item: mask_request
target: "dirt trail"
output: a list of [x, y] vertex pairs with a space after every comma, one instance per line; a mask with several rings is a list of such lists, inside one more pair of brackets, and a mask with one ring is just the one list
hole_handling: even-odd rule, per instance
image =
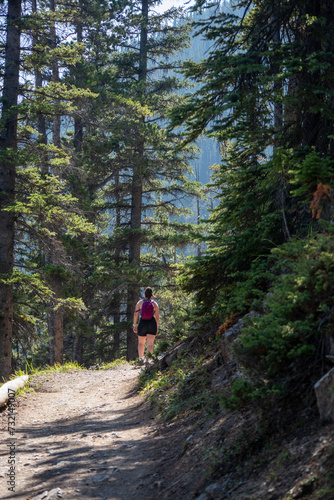
[[[51, 500], [58, 498], [74, 499], [97, 498], [115, 500], [150, 500], [161, 498], [162, 481], [158, 470], [171, 458], [168, 444], [158, 430], [143, 403], [143, 398], [134, 391], [139, 369], [126, 363], [106, 371], [77, 371], [66, 373], [55, 372], [42, 378], [37, 392], [31, 393], [17, 401], [14, 432], [11, 437], [8, 431], [9, 410], [0, 415], [1, 428], [0, 461], [0, 498]], [[8, 490], [8, 459], [15, 454], [15, 492]]]

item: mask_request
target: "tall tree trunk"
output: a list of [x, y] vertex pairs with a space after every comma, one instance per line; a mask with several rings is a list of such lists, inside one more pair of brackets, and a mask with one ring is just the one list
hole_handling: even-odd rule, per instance
[[[120, 333], [121, 311], [121, 293], [118, 291], [113, 294], [113, 313], [114, 331], [113, 338], [112, 359], [116, 359], [120, 349]], [[121, 196], [119, 190], [119, 182], [120, 182], [118, 169], [116, 169], [115, 174], [115, 183], [116, 191], [115, 195], [116, 199], [116, 214], [115, 227], [120, 229], [121, 221], [121, 210], [119, 204], [121, 201]], [[117, 269], [120, 264], [120, 249], [116, 247], [115, 254], [115, 262]], [[118, 280], [118, 285], [120, 285], [120, 280]]]
[[61, 296], [62, 283], [58, 273], [55, 273], [52, 278], [51, 286], [54, 296], [50, 304], [50, 308], [47, 316], [49, 337], [50, 339], [50, 364], [53, 365], [56, 363], [63, 364], [63, 316], [61, 308], [55, 309], [58, 300]]
[[[142, 83], [144, 87], [147, 77], [147, 61], [148, 49], [147, 45], [148, 37], [148, 12], [149, 0], [142, 0], [142, 4], [141, 27], [140, 43], [139, 66], [139, 71], [138, 75], [139, 83], [143, 82]], [[145, 87], [142, 91], [145, 92]]]
[[[286, 241], [291, 238], [286, 216], [286, 208], [285, 210], [287, 194], [285, 173], [283, 171], [280, 176], [278, 191], [278, 201], [282, 214], [282, 228]], [[282, 89], [282, 84], [279, 80], [274, 83], [274, 94], [277, 100], [274, 105], [274, 127], [277, 138], [277, 143], [279, 143], [278, 137], [282, 130], [283, 120], [283, 109], [282, 102], [278, 100], [278, 96], [283, 94]], [[281, 35], [280, 18], [281, 20], [279, 5], [275, 5], [273, 18], [275, 29], [273, 37], [273, 41], [277, 44], [281, 44]], [[273, 75], [279, 74], [280, 70], [279, 65], [274, 62], [272, 66]], [[277, 147], [274, 143], [274, 149]]]
[[[75, 115], [74, 120], [74, 133], [73, 144], [76, 156], [79, 156], [82, 150], [83, 132], [83, 123], [82, 119], [80, 115]], [[82, 365], [84, 361], [84, 336], [80, 331], [75, 334], [72, 356], [73, 361], [78, 363], [78, 364]], [[81, 64], [77, 63], [73, 69], [73, 73], [75, 78], [75, 82], [78, 87], [82, 87], [82, 83]], [[76, 30], [77, 42], [82, 42], [82, 25], [78, 22], [76, 25]], [[77, 185], [80, 185], [79, 181]]]
[[[196, 216], [197, 221], [197, 225], [200, 225], [201, 216], [200, 197], [201, 196], [197, 195], [196, 198], [197, 218]], [[200, 171], [199, 162], [196, 162], [195, 169], [195, 174], [197, 183], [198, 182], [200, 182]], [[201, 256], [202, 254], [202, 245], [200, 241], [197, 245], [197, 256]]]
[[[9, 150], [16, 151], [17, 147], [17, 114], [14, 108], [17, 104], [19, 84], [20, 38], [20, 31], [19, 24], [21, 13], [21, 0], [12, 0], [8, 3], [7, 26], [7, 34], [5, 54], [5, 70], [3, 84], [3, 102], [1, 119], [3, 128], [0, 135], [0, 152], [8, 151], [0, 163], [0, 279], [9, 277], [13, 269], [14, 235], [14, 214], [3, 210], [6, 205], [14, 201], [15, 191], [15, 162]], [[5, 285], [0, 280], [0, 380], [7, 379], [11, 372], [12, 338], [13, 304], [13, 291], [11, 285]]]
[[[77, 153], [80, 153], [82, 149], [83, 133], [83, 123], [82, 119], [80, 115], [76, 115], [74, 119], [74, 148]], [[82, 81], [81, 64], [77, 63], [74, 69], [75, 78], [77, 87], [82, 87]], [[82, 43], [82, 26], [79, 22], [76, 27], [77, 42]]]
[[[134, 267], [135, 274], [137, 272], [140, 265], [140, 261], [141, 239], [140, 235], [142, 208], [142, 179], [140, 170], [143, 153], [144, 152], [140, 151], [138, 165], [134, 166], [133, 170], [132, 189], [131, 220], [131, 230], [129, 250], [129, 264]], [[133, 283], [128, 285], [127, 310], [127, 320], [128, 324], [127, 339], [127, 359], [130, 360], [136, 359], [137, 355], [137, 338], [133, 331], [133, 317], [136, 303], [139, 299], [139, 286], [135, 283]]]
[[[57, 148], [61, 148], [60, 132], [61, 128], [61, 118], [60, 114], [56, 114], [56, 115], [53, 121], [53, 143]], [[53, 53], [52, 68], [52, 81], [56, 83], [59, 82], [59, 73], [58, 62], [57, 57]], [[57, 48], [57, 39], [55, 22], [53, 22], [50, 29], [51, 47], [53, 50]], [[55, 13], [56, 9], [55, 0], [50, 0], [50, 10]], [[55, 99], [55, 104], [59, 103], [59, 99]], [[59, 172], [54, 172], [58, 175], [59, 175]]]
[[76, 362], [80, 365], [82, 365], [83, 364], [84, 356], [83, 344], [84, 336], [80, 333], [76, 334], [75, 334], [74, 338], [72, 356], [72, 362]]
[[[52, 275], [51, 286], [53, 293], [53, 297], [50, 302], [47, 321], [48, 323], [48, 330], [50, 341], [50, 362], [52, 366], [55, 363], [63, 364], [63, 312], [61, 307], [55, 309], [55, 305], [62, 294], [62, 281], [60, 273], [55, 270]], [[57, 113], [53, 122], [53, 144], [60, 149], [61, 145], [60, 133], [61, 129], [61, 116]], [[54, 56], [52, 67], [52, 82], [59, 82], [59, 71], [57, 58]], [[55, 22], [51, 27], [51, 48], [55, 49], [57, 45]], [[58, 265], [57, 259], [51, 249], [49, 255], [46, 255], [46, 262], [54, 266]], [[54, 0], [50, 0], [50, 10], [54, 12], [56, 8]], [[52, 172], [59, 177], [61, 173], [59, 169]]]
[[[145, 143], [140, 129], [140, 138], [138, 146], [138, 162], [133, 166], [132, 189], [131, 216], [131, 232], [129, 248], [129, 259], [130, 265], [138, 268], [140, 264], [141, 238], [140, 234], [142, 213], [142, 173], [145, 151]], [[148, 31], [148, 0], [142, 0], [142, 9], [140, 47], [138, 80], [140, 90], [144, 95], [147, 76], [147, 53], [148, 49], [147, 45]], [[127, 360], [134, 360], [137, 356], [137, 339], [132, 328], [135, 305], [139, 298], [139, 286], [135, 284], [131, 284], [128, 288], [127, 309], [127, 321], [128, 325], [127, 334]]]
[[[39, 142], [43, 144], [47, 144], [46, 123], [45, 117], [42, 112], [38, 111], [37, 114], [37, 130], [39, 134]], [[36, 89], [43, 87], [43, 77], [40, 70], [37, 66], [35, 69], [35, 85]], [[43, 173], [47, 173], [48, 169], [47, 161], [48, 161], [46, 152], [41, 160], [42, 166], [41, 166]], [[37, 0], [32, 0], [32, 13], [38, 13], [37, 4]], [[33, 42], [33, 46], [37, 44], [39, 40], [38, 39], [38, 35], [35, 35]]]
[[[304, 108], [304, 112], [302, 118], [302, 135], [301, 142], [303, 146], [312, 147], [317, 147], [322, 141], [319, 135], [322, 130], [321, 124], [322, 120], [320, 112], [314, 112], [314, 98]], [[311, 26], [307, 26], [303, 35], [303, 39], [302, 41], [307, 48], [308, 54], [315, 53], [320, 53], [322, 49], [320, 37], [315, 36], [314, 27], [313, 23]], [[311, 2], [306, 2], [305, 9], [305, 17], [312, 19], [313, 18], [319, 18], [321, 14], [321, 0], [314, 0]], [[303, 79], [316, 88], [321, 80], [321, 74], [320, 70], [313, 71], [311, 72], [304, 70]]]

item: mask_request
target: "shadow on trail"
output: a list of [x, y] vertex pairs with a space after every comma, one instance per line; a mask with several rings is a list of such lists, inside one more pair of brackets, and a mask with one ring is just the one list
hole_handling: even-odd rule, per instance
[[[56, 418], [51, 422], [35, 424], [19, 428], [17, 433], [19, 438], [17, 454], [24, 454], [24, 466], [33, 466], [31, 479], [25, 485], [24, 489], [12, 494], [7, 498], [33, 498], [46, 490], [50, 490], [60, 487], [64, 492], [64, 498], [97, 498], [121, 500], [145, 500], [159, 498], [159, 492], [153, 485], [156, 476], [155, 470], [160, 461], [165, 460], [164, 439], [148, 427], [153, 423], [141, 401], [132, 404], [131, 398], [138, 393], [132, 388], [121, 396], [121, 404], [126, 398], [129, 402], [127, 408], [119, 408], [119, 402], [106, 400], [88, 409], [83, 408], [82, 414], [67, 418]], [[61, 441], [55, 439], [54, 443], [50, 442], [50, 436], [63, 437]], [[75, 492], [75, 496], [66, 496], [66, 490]]]

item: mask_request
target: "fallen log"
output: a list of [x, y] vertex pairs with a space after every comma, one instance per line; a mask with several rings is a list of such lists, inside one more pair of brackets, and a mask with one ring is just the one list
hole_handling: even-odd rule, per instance
[[29, 376], [28, 375], [24, 375], [7, 382], [0, 387], [0, 408], [6, 405], [10, 396], [14, 395], [19, 389], [24, 387], [27, 382], [29, 378]]

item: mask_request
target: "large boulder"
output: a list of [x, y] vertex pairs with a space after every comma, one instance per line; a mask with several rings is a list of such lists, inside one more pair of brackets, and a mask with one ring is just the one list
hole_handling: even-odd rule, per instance
[[315, 391], [317, 400], [317, 404], [322, 422], [334, 422], [334, 368], [333, 368], [323, 376], [314, 386]]
[[261, 315], [252, 310], [250, 313], [246, 314], [243, 318], [239, 319], [236, 323], [223, 334], [221, 341], [221, 351], [224, 363], [227, 363], [234, 360], [233, 346], [238, 342], [238, 338], [240, 334], [242, 329], [245, 325], [247, 323], [247, 319], [251, 319]]

